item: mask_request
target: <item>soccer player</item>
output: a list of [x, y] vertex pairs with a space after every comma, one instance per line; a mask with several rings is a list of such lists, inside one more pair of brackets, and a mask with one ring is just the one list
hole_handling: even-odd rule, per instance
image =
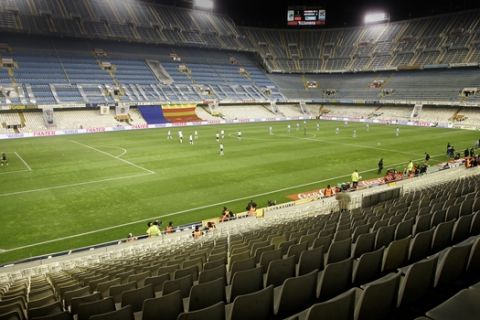
[[198, 138], [198, 133], [196, 129], [194, 132], [194, 137], [196, 141]]
[[3, 151], [1, 155], [0, 162], [1, 166], [5, 166], [4, 165], [8, 166], [8, 160], [6, 155]]
[[272, 135], [273, 134], [272, 130], [273, 130], [271, 125], [270, 127], [269, 125], [269, 135]]
[[218, 132], [216, 134], [216, 141], [219, 142], [220, 136]]
[[288, 133], [292, 132], [291, 131], [291, 126], [289, 123], [287, 126]]
[[178, 134], [180, 141], [181, 145], [183, 142], [183, 132], [181, 131], [179, 131]]
[[318, 132], [320, 129], [320, 124], [317, 122], [316, 127]]
[[426, 152], [425, 153], [425, 162], [427, 165], [430, 159], [430, 155]]
[[239, 131], [237, 133], [237, 139], [240, 140], [242, 139], [242, 133], [243, 132]]
[[383, 168], [383, 158], [381, 158], [378, 163], [378, 172], [376, 173], [380, 174], [382, 172]]
[[396, 136], [398, 137], [400, 133], [400, 129], [398, 126], [396, 129]]
[[225, 133], [223, 129], [220, 131], [221, 138], [223, 141]]
[[219, 147], [220, 156], [223, 156], [224, 154], [224, 147], [222, 142]]
[[193, 145], [193, 137], [190, 133], [189, 138], [189, 144]]
[[356, 130], [354, 128], [353, 133], [353, 138], [356, 138], [357, 136]]
[[296, 130], [299, 131], [300, 124], [298, 123], [296, 123]]
[[366, 130], [368, 133], [369, 129], [369, 125], [370, 124], [366, 123]]
[[348, 121], [344, 121], [344, 126], [347, 127], [348, 127]]
[[171, 130], [168, 130], [167, 135], [167, 140], [169, 140], [173, 139], [171, 132]]
[[340, 132], [340, 130], [338, 126], [336, 129], [336, 134], [338, 135]]

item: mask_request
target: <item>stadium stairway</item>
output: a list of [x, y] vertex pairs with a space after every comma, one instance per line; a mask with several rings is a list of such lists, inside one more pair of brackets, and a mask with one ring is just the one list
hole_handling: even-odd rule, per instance
[[169, 122], [165, 117], [161, 106], [138, 106], [138, 110], [139, 110], [142, 116], [148, 124], [156, 124], [167, 123]]

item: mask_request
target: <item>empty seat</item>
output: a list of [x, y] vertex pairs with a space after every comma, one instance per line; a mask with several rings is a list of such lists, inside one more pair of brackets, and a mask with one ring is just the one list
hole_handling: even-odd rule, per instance
[[358, 297], [355, 309], [355, 319], [366, 319], [373, 320], [378, 319], [380, 320], [388, 318], [388, 315], [392, 309], [396, 307], [400, 273], [396, 273], [394, 274], [389, 274], [377, 280], [364, 285], [361, 289], [356, 289]]
[[356, 242], [358, 238], [361, 234], [364, 234], [369, 233], [370, 229], [370, 225], [368, 224], [362, 224], [364, 225], [360, 225], [356, 227], [355, 228], [352, 237], [353, 242]]
[[395, 240], [403, 239], [404, 238], [408, 236], [412, 235], [413, 225], [413, 219], [409, 219], [411, 220], [404, 221], [399, 223], [396, 228], [395, 233]]
[[198, 281], [199, 283], [203, 283], [222, 278], [224, 279], [224, 283], [226, 283], [226, 265], [222, 264], [218, 266], [217, 267], [205, 270], [201, 272], [200, 272]]
[[206, 308], [194, 311], [182, 313], [178, 316], [177, 320], [207, 320], [205, 319], [212, 320], [225, 320], [225, 309], [224, 302], [220, 302], [216, 304]]
[[446, 285], [452, 282], [462, 275], [465, 272], [469, 255], [473, 243], [468, 243], [462, 245], [449, 247], [444, 251], [439, 253], [439, 258], [436, 270], [434, 286], [436, 287], [439, 286]]
[[323, 270], [323, 247], [319, 248], [314, 248], [310, 250], [306, 250], [301, 253], [298, 265], [297, 275], [302, 275], [310, 272], [314, 270]]
[[[234, 262], [232, 266], [231, 267], [230, 275], [230, 279], [232, 279], [236, 272], [240, 271], [245, 270], [251, 269], [255, 267], [255, 259], [252, 257], [246, 259]], [[263, 253], [265, 254], [269, 253], [267, 252]]]
[[170, 280], [170, 274], [165, 274], [161, 275], [149, 277], [148, 277], [145, 279], [144, 284], [145, 286], [150, 285], [152, 285], [154, 292], [161, 292], [165, 281]]
[[437, 252], [447, 247], [451, 242], [453, 227], [455, 223], [456, 222], [452, 220], [447, 222], [441, 223], [435, 228], [432, 240], [432, 250], [433, 252]]
[[192, 287], [190, 293], [188, 301], [188, 311], [192, 311], [202, 309], [221, 301], [225, 301], [225, 284], [223, 278], [219, 278], [212, 281], [199, 284]]
[[72, 291], [68, 291], [64, 293], [64, 304], [67, 309], [70, 306], [72, 298], [77, 297], [79, 297], [87, 295], [91, 293], [91, 290], [89, 286], [86, 286]]
[[146, 271], [147, 272], [143, 272], [130, 275], [127, 279], [127, 282], [136, 282], [137, 288], [140, 288], [144, 286], [144, 280], [148, 277], [150, 276], [150, 272]]
[[391, 242], [385, 250], [384, 253], [382, 265], [382, 272], [388, 272], [396, 269], [405, 265], [408, 259], [408, 255], [411, 236], [409, 237]]
[[[67, 311], [62, 311], [64, 312], [61, 312], [44, 316], [39, 317], [35, 317], [30, 320], [73, 320], [73, 317], [71, 313]], [[3, 319], [0, 315], [0, 319], [1, 319], [3, 320]]]
[[49, 315], [57, 313], [64, 311], [62, 305], [59, 301], [57, 301], [50, 304], [35, 308], [29, 308], [28, 311], [28, 318], [30, 319], [34, 317], [37, 317]]
[[396, 226], [394, 225], [390, 225], [392, 226], [385, 226], [378, 229], [375, 240], [375, 249], [377, 249], [383, 246], [387, 247], [391, 241], [392, 242], [395, 238], [395, 232]]
[[142, 310], [144, 300], [154, 297], [154, 291], [152, 285], [148, 285], [141, 288], [124, 291], [121, 296], [121, 306], [123, 307], [129, 305], [132, 307], [132, 312], [136, 312]]
[[462, 319], [463, 320], [475, 320], [479, 318], [480, 310], [480, 290], [476, 289], [466, 289], [459, 292], [449, 299], [426, 313], [427, 317], [436, 320]]
[[195, 265], [182, 269], [176, 270], [174, 273], [174, 279], [178, 279], [184, 277], [189, 274], [193, 276], [192, 277], [193, 281], [197, 281], [198, 277], [198, 266], [196, 265]]
[[452, 235], [452, 239], [453, 243], [457, 243], [469, 237], [471, 224], [473, 216], [474, 215], [466, 215], [464, 216], [460, 216], [455, 223], [453, 227]]
[[263, 252], [271, 251], [274, 250], [274, 245], [269, 245], [261, 247], [260, 247], [255, 250], [254, 254], [255, 262], [258, 263]]
[[382, 263], [384, 251], [384, 247], [383, 247], [371, 252], [365, 253], [361, 256], [353, 261], [353, 283], [358, 285], [366, 283], [374, 279], [380, 275], [382, 268]]
[[263, 286], [263, 274], [261, 268], [257, 267], [252, 269], [239, 271], [234, 275], [232, 280], [231, 285], [226, 287], [228, 301], [231, 302], [235, 299], [236, 296], [249, 293], [260, 290]]
[[100, 292], [102, 295], [104, 297], [108, 296], [109, 292], [109, 288], [112, 286], [116, 286], [121, 284], [121, 282], [120, 278], [115, 278], [113, 279], [99, 283], [98, 283], [96, 287], [96, 291]]
[[94, 315], [93, 315], [88, 319], [93, 320], [134, 320], [134, 318], [132, 308], [130, 305], [127, 305], [118, 310], [113, 311], [105, 313]]
[[399, 288], [398, 305], [407, 305], [416, 302], [426, 295], [429, 289], [433, 288], [435, 273], [438, 257], [422, 260], [402, 269], [403, 274], [400, 280]]
[[354, 320], [355, 300], [355, 296], [356, 290], [353, 288], [331, 299], [324, 302], [318, 303], [311, 306], [306, 312], [305, 319], [308, 320], [326, 319], [345, 320]]
[[351, 238], [352, 236], [352, 232], [350, 228], [346, 228], [348, 229], [338, 230], [335, 232], [333, 240], [336, 241], [340, 241]]
[[262, 253], [260, 257], [259, 263], [258, 265], [262, 267], [262, 272], [265, 273], [267, 272], [268, 266], [271, 261], [281, 259], [282, 257], [281, 249], [276, 249], [278, 250], [267, 251]]
[[161, 314], [161, 320], [176, 320], [178, 316], [183, 310], [183, 304], [181, 294], [182, 293], [178, 290], [171, 293], [164, 295], [160, 297], [147, 299], [143, 302], [142, 313], [142, 320], [157, 320]]
[[416, 221], [414, 227], [414, 234], [418, 234], [417, 233], [429, 230], [431, 228], [431, 224], [432, 214], [427, 215], [417, 216]]
[[278, 316], [284, 317], [300, 311], [311, 305], [315, 298], [316, 294], [317, 277], [318, 271], [315, 270], [311, 272], [301, 276], [286, 279], [282, 286], [280, 288], [278, 294], [275, 295], [274, 300], [274, 313]]
[[108, 295], [113, 298], [115, 303], [120, 303], [123, 292], [131, 290], [136, 289], [136, 282], [132, 282], [130, 283], [126, 283], [118, 285], [111, 286], [108, 291]]
[[177, 290], [181, 290], [180, 291], [182, 295], [182, 298], [185, 298], [189, 296], [190, 290], [193, 285], [193, 279], [191, 274], [189, 274], [179, 279], [169, 280], [165, 281], [163, 287], [163, 295], [164, 295], [168, 294]]
[[305, 242], [303, 243], [295, 244], [290, 246], [288, 249], [287, 253], [287, 257], [289, 257], [293, 256], [295, 259], [295, 263], [298, 263], [299, 257], [300, 259], [300, 255], [303, 251], [307, 250], [307, 243]]
[[227, 320], [262, 319], [270, 319], [273, 314], [273, 294], [274, 296], [273, 284], [263, 289], [251, 293], [239, 295], [234, 299], [233, 303], [227, 306]]
[[471, 248], [467, 266], [467, 270], [470, 274], [477, 275], [477, 278], [480, 274], [480, 236], [478, 236], [472, 239], [472, 248]]
[[327, 264], [324, 270], [319, 273], [319, 277], [316, 297], [321, 300], [326, 300], [331, 298], [339, 294], [345, 290], [348, 289], [352, 282], [353, 259], [349, 258], [335, 263]]
[[375, 241], [376, 234], [374, 233], [365, 233], [367, 234], [363, 234], [359, 235], [356, 241], [353, 245], [352, 250], [352, 254], [353, 258], [357, 258], [361, 256], [363, 254], [367, 252], [369, 252], [373, 250]]
[[445, 222], [445, 220], [446, 210], [442, 209], [438, 210], [439, 211], [434, 212], [431, 218], [431, 226], [434, 227], [441, 223]]
[[77, 314], [78, 312], [79, 305], [83, 303], [91, 302], [100, 300], [102, 297], [100, 293], [99, 292], [95, 292], [93, 293], [85, 296], [72, 298], [71, 302], [71, 306], [70, 310], [73, 315]]
[[425, 231], [417, 233], [411, 241], [409, 249], [409, 261], [413, 262], [424, 258], [430, 253], [431, 249], [431, 245], [433, 237], [434, 229], [432, 229]]
[[315, 239], [312, 245], [313, 248], [317, 248], [321, 246], [324, 248], [324, 251], [328, 250], [328, 248], [329, 248], [333, 238], [333, 235], [329, 235], [325, 236], [320, 236]]
[[325, 255], [325, 264], [341, 261], [346, 259], [350, 257], [351, 253], [351, 239], [350, 238], [340, 241], [332, 242], [329, 248], [327, 253]]
[[48, 296], [37, 300], [30, 300], [28, 303], [28, 307], [29, 309], [34, 308], [38, 308], [47, 305], [51, 304], [58, 301], [54, 295], [52, 294]]
[[83, 303], [78, 306], [78, 315], [77, 320], [89, 320], [90, 316], [94, 315], [99, 314], [115, 311], [115, 306], [114, 301], [112, 297], [108, 297], [101, 300]]
[[278, 286], [282, 284], [284, 280], [295, 275], [295, 257], [293, 256], [285, 259], [275, 260], [270, 262], [267, 270], [265, 282], [265, 287], [271, 285]]

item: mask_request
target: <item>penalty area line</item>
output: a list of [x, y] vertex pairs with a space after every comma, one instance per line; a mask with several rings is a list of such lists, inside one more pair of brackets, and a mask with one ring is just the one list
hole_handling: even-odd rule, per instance
[[26, 167], [28, 171], [32, 171], [32, 169], [24, 159], [16, 152], [13, 153], [21, 160], [21, 161]]
[[[108, 231], [152, 220], [160, 218], [164, 218], [199, 210], [213, 208], [211, 207], [221, 206], [230, 203], [240, 201], [253, 199], [254, 198], [294, 189], [300, 188], [333, 180], [343, 178], [350, 177], [351, 173], [346, 175], [337, 176], [316, 181], [283, 188], [261, 193], [228, 200], [216, 203], [178, 211], [157, 216], [134, 221], [122, 224], [107, 227], [99, 229], [55, 239], [48, 240], [5, 250], [4, 252], [9, 252], [51, 243], [75, 238], [93, 234], [101, 232]], [[378, 170], [378, 168], [370, 169], [361, 171], [358, 173], [365, 173]], [[392, 167], [408, 163], [409, 162], [400, 162], [402, 163], [391, 164]], [[424, 159], [420, 158], [418, 159], [414, 159], [411, 161], [419, 161]], [[442, 155], [435, 155], [431, 158], [437, 157]]]
[[74, 187], [87, 185], [105, 182], [126, 179], [150, 175], [153, 173], [142, 173], [140, 174], [131, 175], [102, 179], [98, 180], [94, 180], [83, 182], [68, 184], [61, 185], [48, 187], [33, 189], [20, 191], [5, 193], [0, 194], [0, 197], [4, 197], [9, 196], [18, 195], [37, 192], [44, 191]]
[[82, 146], [93, 150], [110, 157], [125, 163], [129, 165], [137, 168], [147, 172], [150, 174], [154, 174], [155, 172], [153, 171], [136, 164], [122, 158], [119, 157], [123, 155], [127, 152], [124, 148], [125, 152], [119, 156], [115, 156], [109, 153], [96, 148], [86, 144], [84, 144], [74, 140], [68, 140], [71, 142]]

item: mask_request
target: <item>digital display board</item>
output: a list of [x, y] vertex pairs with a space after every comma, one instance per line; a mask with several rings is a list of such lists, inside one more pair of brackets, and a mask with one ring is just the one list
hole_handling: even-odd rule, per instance
[[326, 10], [322, 8], [314, 7], [316, 8], [308, 7], [289, 7], [287, 13], [287, 22], [288, 26], [294, 26], [292, 27], [299, 26], [299, 27], [306, 26], [321, 26], [326, 24]]

